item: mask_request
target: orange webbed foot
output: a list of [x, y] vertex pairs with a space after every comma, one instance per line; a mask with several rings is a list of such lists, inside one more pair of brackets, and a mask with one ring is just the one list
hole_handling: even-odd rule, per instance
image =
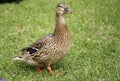
[[37, 72], [40, 72], [41, 74], [42, 70], [40, 67], [36, 67]]
[[47, 69], [52, 77], [53, 73], [53, 72], [50, 66], [48, 66]]

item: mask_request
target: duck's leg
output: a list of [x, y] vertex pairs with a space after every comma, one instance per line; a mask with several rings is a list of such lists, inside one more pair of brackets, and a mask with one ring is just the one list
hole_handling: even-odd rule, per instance
[[50, 66], [48, 66], [47, 69], [52, 77], [53, 73], [53, 72]]
[[41, 74], [42, 70], [40, 67], [36, 67], [37, 72], [40, 72]]

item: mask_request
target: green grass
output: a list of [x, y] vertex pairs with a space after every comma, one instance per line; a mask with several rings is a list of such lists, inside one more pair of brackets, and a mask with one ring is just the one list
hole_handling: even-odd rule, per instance
[[35, 67], [19, 62], [13, 62], [11, 58], [20, 54], [19, 50], [28, 45], [31, 44], [38, 39], [47, 34], [53, 32], [55, 23], [54, 18], [55, 20], [55, 8], [58, 2], [64, 2], [64, 0], [23, 0], [22, 2], [18, 4], [12, 3], [0, 4], [0, 77], [4, 78], [10, 81], [120, 81], [120, 9], [119, 0], [67, 0], [65, 1], [71, 9], [73, 13], [74, 14], [68, 15], [66, 15], [66, 19], [71, 35], [73, 43], [72, 47], [68, 55], [62, 60], [58, 63], [51, 67], [55, 73], [59, 71], [66, 72], [66, 75], [61, 75], [58, 77], [54, 76], [50, 77], [48, 72], [45, 70], [42, 74], [38, 73], [35, 71]]

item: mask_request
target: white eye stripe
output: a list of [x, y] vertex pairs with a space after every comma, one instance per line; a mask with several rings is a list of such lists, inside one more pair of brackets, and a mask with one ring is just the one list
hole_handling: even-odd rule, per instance
[[64, 11], [64, 8], [58, 7], [58, 9]]
[[64, 5], [60, 4], [59, 6], [64, 8]]

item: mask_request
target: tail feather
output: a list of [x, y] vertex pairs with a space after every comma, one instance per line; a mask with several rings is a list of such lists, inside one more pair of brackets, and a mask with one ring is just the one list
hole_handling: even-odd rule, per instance
[[15, 61], [18, 60], [23, 61], [23, 57], [19, 56], [17, 57], [15, 57], [11, 60]]

